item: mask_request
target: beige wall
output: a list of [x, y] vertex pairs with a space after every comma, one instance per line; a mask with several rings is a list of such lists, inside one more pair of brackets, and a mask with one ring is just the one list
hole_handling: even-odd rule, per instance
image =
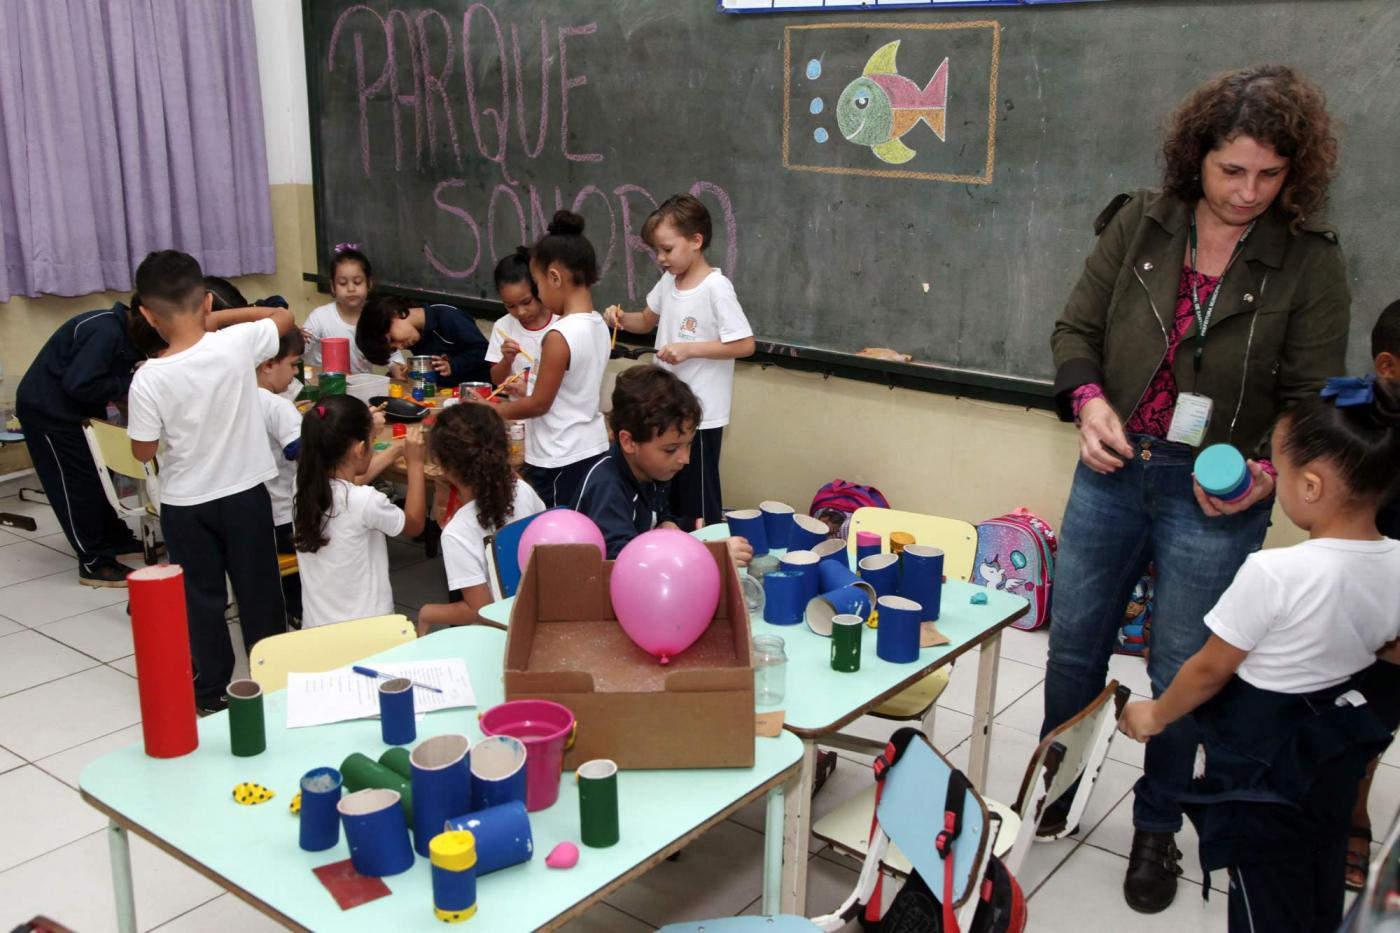
[[[315, 286], [301, 281], [303, 271], [315, 271], [314, 211], [311, 185], [284, 184], [269, 187], [276, 249], [276, 273], [269, 275], [243, 276], [232, 280], [246, 296], [257, 298], [276, 293], [285, 296], [300, 320], [318, 303]], [[81, 312], [109, 306], [116, 301], [129, 299], [129, 292], [108, 292], [72, 298], [46, 297], [33, 298], [17, 297], [0, 304], [0, 363], [4, 366], [5, 381], [0, 390], [4, 398], [12, 399], [19, 380], [43, 344], [62, 322]]]

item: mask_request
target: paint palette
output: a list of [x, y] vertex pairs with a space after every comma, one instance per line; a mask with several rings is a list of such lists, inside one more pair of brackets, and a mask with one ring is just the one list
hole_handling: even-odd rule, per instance
[[379, 396], [370, 398], [369, 403], [371, 407], [384, 406], [384, 412], [386, 420], [392, 423], [408, 423], [419, 422], [432, 412], [430, 408], [409, 399]]

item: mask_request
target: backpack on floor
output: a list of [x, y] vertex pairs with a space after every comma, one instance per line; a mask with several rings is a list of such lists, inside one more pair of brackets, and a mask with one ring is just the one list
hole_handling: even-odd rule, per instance
[[822, 486], [815, 495], [809, 508], [809, 514], [827, 523], [836, 537], [845, 537], [851, 516], [858, 508], [867, 507], [889, 509], [890, 505], [884, 495], [876, 487], [849, 483], [842, 479], [836, 479]]
[[1055, 533], [1043, 519], [1023, 508], [977, 524], [978, 541], [972, 583], [1026, 597], [1031, 603], [1029, 612], [1011, 625], [1021, 630], [1033, 630], [1049, 625], [1054, 566], [1058, 545]]

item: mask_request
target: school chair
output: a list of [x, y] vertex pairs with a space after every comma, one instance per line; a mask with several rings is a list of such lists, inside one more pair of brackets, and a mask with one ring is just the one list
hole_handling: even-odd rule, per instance
[[[84, 419], [83, 433], [97, 469], [100, 481], [109, 504], [123, 520], [139, 518], [145, 562], [148, 566], [157, 560], [155, 529], [159, 521], [159, 489], [156, 460], [143, 464], [132, 455], [130, 438], [125, 428], [99, 419]], [[112, 472], [137, 481], [137, 504], [132, 507], [119, 498], [111, 476]]]
[[[1080, 713], [1045, 736], [1031, 754], [1014, 807], [983, 797], [997, 824], [992, 849], [1013, 875], [1018, 871], [1033, 841], [1054, 841], [1071, 833], [1079, 824], [1107, 754], [1130, 691], [1114, 680]], [[813, 824], [813, 835], [854, 857], [866, 857], [868, 831], [875, 800], [873, 789], [856, 795]], [[1063, 831], [1053, 836], [1039, 837], [1035, 833], [1044, 809], [1067, 792], [1078, 782]], [[902, 876], [910, 871], [910, 860], [892, 846], [883, 858], [888, 869]]]
[[523, 571], [518, 562], [518, 548], [521, 537], [528, 526], [542, 512], [512, 521], [485, 539], [488, 583], [493, 601], [499, 601], [513, 596], [518, 588]]
[[[980, 883], [992, 853], [989, 840], [993, 822], [987, 806], [976, 790], [963, 783], [961, 831], [951, 845], [951, 866], [937, 852], [936, 841], [945, 828], [946, 806], [954, 770], [923, 734], [908, 726], [890, 739], [877, 762], [894, 760], [870, 789], [862, 837], [864, 862], [853, 891], [833, 912], [810, 919], [790, 915], [738, 917], [668, 925], [660, 933], [803, 933], [843, 930], [877, 894], [882, 861], [888, 862], [890, 851], [916, 852], [914, 867], [939, 899], [943, 896], [945, 877], [950, 872], [959, 929], [968, 930], [978, 906]], [[879, 787], [879, 807], [873, 807]]]
[[416, 639], [416, 631], [412, 622], [402, 613], [359, 619], [287, 632], [262, 639], [252, 649], [249, 659], [250, 676], [267, 692], [285, 688], [289, 672], [314, 673], [337, 669], [389, 648]]

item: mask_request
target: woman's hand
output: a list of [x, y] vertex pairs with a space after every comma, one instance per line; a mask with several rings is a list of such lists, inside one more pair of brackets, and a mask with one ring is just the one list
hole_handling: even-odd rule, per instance
[[1144, 742], [1161, 732], [1165, 726], [1156, 717], [1156, 700], [1142, 700], [1127, 704], [1118, 727], [1124, 734], [1137, 741]]
[[1106, 399], [1101, 397], [1089, 400], [1082, 408], [1079, 417], [1081, 462], [1096, 473], [1109, 474], [1121, 468], [1125, 461], [1133, 458], [1133, 449], [1127, 438], [1121, 421]]
[[1261, 467], [1257, 461], [1249, 460], [1246, 465], [1253, 477], [1253, 485], [1249, 493], [1241, 499], [1231, 503], [1223, 501], [1206, 493], [1193, 476], [1193, 492], [1200, 507], [1207, 516], [1212, 517], [1234, 514], [1247, 510], [1259, 502], [1273, 495], [1275, 490], [1275, 481], [1273, 476]]

